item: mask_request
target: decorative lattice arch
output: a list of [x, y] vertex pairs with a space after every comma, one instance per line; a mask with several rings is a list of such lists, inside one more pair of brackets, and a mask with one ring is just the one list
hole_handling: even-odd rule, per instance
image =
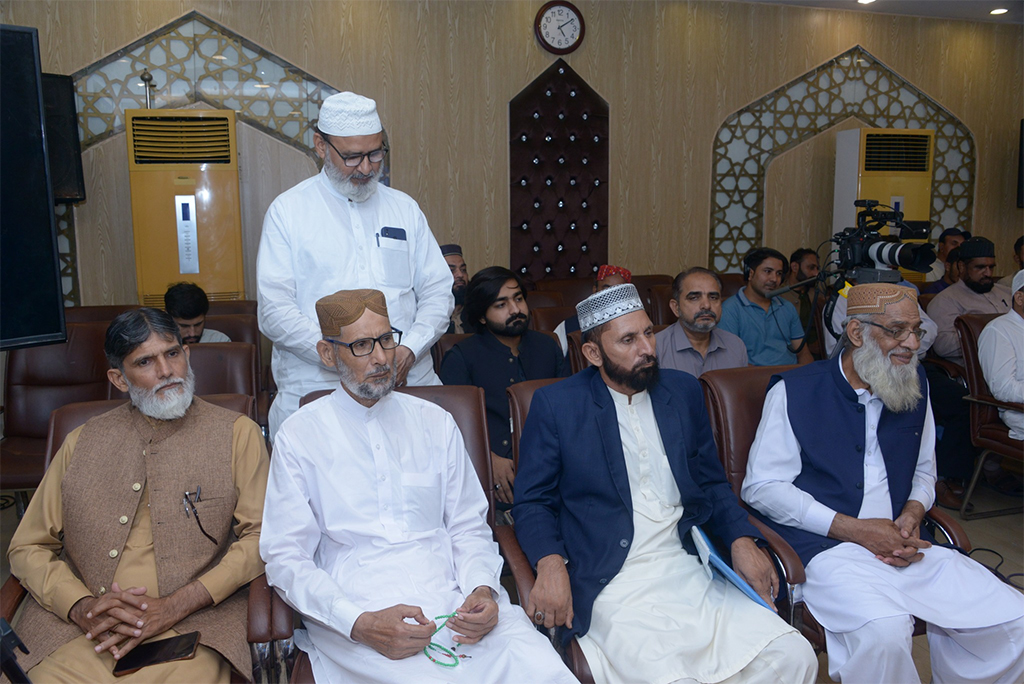
[[709, 265], [718, 272], [739, 272], [743, 254], [762, 243], [766, 170], [773, 159], [848, 118], [854, 117], [875, 128], [935, 129], [931, 217], [934, 238], [947, 226], [971, 230], [975, 179], [975, 146], [971, 133], [959, 119], [861, 47], [856, 46], [727, 117], [717, 133], [713, 147]]

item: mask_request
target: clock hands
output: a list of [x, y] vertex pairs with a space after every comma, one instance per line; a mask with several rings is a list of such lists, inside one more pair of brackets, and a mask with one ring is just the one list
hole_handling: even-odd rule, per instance
[[[571, 19], [558, 26], [557, 28], [561, 31], [562, 27], [574, 22], [576, 18], [571, 18]], [[564, 31], [563, 34], [564, 36]]]

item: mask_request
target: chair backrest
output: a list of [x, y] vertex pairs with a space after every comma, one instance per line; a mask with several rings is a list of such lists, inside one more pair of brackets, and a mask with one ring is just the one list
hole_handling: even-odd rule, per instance
[[561, 381], [560, 377], [553, 379], [546, 379], [532, 380], [514, 384], [506, 389], [510, 405], [510, 413], [512, 432], [513, 467], [518, 468], [519, 454], [519, 444], [522, 433], [522, 429], [529, 411], [535, 391], [543, 387]]
[[742, 273], [724, 273], [719, 275], [722, 285], [722, 291], [721, 296], [723, 301], [728, 298], [735, 295], [745, 284]]
[[921, 309], [927, 313], [927, 310], [930, 303], [935, 297], [937, 293], [924, 293], [919, 295], [918, 299], [918, 303]]
[[636, 288], [643, 302], [648, 315], [653, 318], [651, 297], [650, 290], [654, 285], [667, 285], [671, 286], [674, 280], [672, 276], [661, 274], [654, 274], [650, 275], [632, 275], [631, 282]]
[[562, 306], [560, 307], [545, 307], [531, 308], [531, 327], [536, 330], [541, 331], [553, 331], [562, 322], [576, 314], [576, 310], [574, 306]]
[[669, 284], [656, 284], [651, 286], [648, 291], [649, 301], [649, 313], [651, 320], [654, 325], [670, 325], [676, 321], [677, 317], [672, 311], [670, 304], [672, 300], [672, 293], [673, 287], [671, 283]]
[[[978, 340], [983, 329], [992, 320], [1001, 314], [991, 313], [987, 314], [967, 314], [956, 317], [954, 326], [959, 336], [968, 388], [971, 395], [978, 399], [990, 401], [995, 399], [984, 377], [978, 350]], [[992, 406], [970, 402], [969, 407], [972, 434], [977, 435], [982, 425], [1000, 422], [997, 409]]]
[[67, 342], [8, 351], [5, 377], [5, 436], [46, 439], [49, 414], [55, 409], [68, 403], [106, 399], [110, 385], [105, 374], [109, 368], [103, 350], [108, 322], [67, 323]]
[[250, 343], [255, 346], [257, 370], [257, 375], [260, 389], [267, 389], [266, 380], [263, 376], [264, 372], [262, 341], [257, 318], [254, 314], [218, 314], [207, 316], [205, 322], [206, 327], [223, 333], [229, 337], [232, 342], [241, 342]]
[[445, 355], [453, 347], [459, 342], [470, 337], [473, 333], [449, 333], [441, 336], [432, 348], [431, 351], [435, 367], [435, 372], [440, 374], [441, 364]]
[[738, 497], [745, 474], [749, 451], [754, 439], [761, 417], [768, 382], [773, 375], [796, 366], [749, 366], [748, 367], [708, 371], [700, 376], [713, 434], [718, 450], [719, 458], [725, 470], [726, 476], [734, 492]]
[[[126, 399], [103, 400], [71, 403], [54, 410], [49, 418], [45, 461], [46, 468], [69, 434], [92, 418], [103, 414], [125, 403]], [[200, 397], [210, 403], [242, 414], [255, 420], [255, 402], [253, 397], [237, 394], [214, 394]]]
[[563, 306], [573, 307], [592, 293], [594, 286], [594, 281], [592, 277], [581, 277], [579, 278], [547, 279], [536, 282], [538, 290], [551, 291], [557, 291], [562, 294]]
[[527, 293], [527, 300], [531, 310], [534, 308], [558, 306], [565, 306], [564, 299], [562, 292], [555, 290], [535, 290]]
[[245, 314], [257, 316], [257, 301], [253, 300], [216, 300], [209, 302], [210, 307], [207, 315]]
[[567, 334], [567, 339], [568, 355], [572, 370], [574, 374], [591, 365], [582, 352], [582, 333], [579, 329]]
[[65, 323], [104, 322], [109, 324], [115, 317], [125, 311], [140, 308], [139, 305], [134, 304], [122, 305], [82, 306], [65, 307]]

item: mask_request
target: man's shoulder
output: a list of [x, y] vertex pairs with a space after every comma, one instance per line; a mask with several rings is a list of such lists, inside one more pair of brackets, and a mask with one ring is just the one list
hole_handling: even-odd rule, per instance
[[659, 370], [659, 387], [674, 394], [692, 395], [696, 392], [698, 394], [702, 394], [702, 392], [699, 380], [691, 374], [680, 370], [664, 368]]
[[726, 349], [738, 351], [742, 350], [746, 352], [746, 346], [743, 340], [737, 335], [727, 330], [717, 327], [713, 329], [713, 333], [717, 338], [720, 345]]
[[523, 340], [531, 346], [544, 351], [561, 356], [561, 348], [558, 342], [547, 333], [528, 329], [523, 333]]
[[782, 381], [799, 381], [818, 377], [824, 375], [831, 375], [833, 371], [832, 365], [839, 363], [834, 359], [825, 359], [816, 361], [776, 374]]
[[297, 202], [304, 203], [308, 201], [308, 196], [312, 188], [319, 182], [320, 174], [318, 173], [300, 182], [278, 195], [271, 204], [272, 209], [276, 205], [286, 205]]

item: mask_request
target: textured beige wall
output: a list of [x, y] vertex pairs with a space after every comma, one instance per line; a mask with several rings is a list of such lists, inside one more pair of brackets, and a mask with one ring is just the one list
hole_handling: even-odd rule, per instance
[[[588, 24], [584, 45], [566, 60], [611, 104], [611, 260], [639, 272], [675, 272], [681, 264], [706, 263], [710, 199], [711, 140], [726, 115], [858, 43], [960, 118], [973, 132], [977, 146], [976, 231], [997, 241], [1000, 261], [1009, 263], [1010, 244], [1022, 230], [1022, 211], [1015, 209], [1015, 167], [1019, 121], [1024, 115], [1024, 36], [1023, 27], [727, 2], [645, 2], [577, 0]], [[507, 102], [554, 59], [536, 44], [531, 23], [541, 1], [300, 1], [22, 0], [0, 4], [2, 22], [39, 27], [44, 71], [72, 73], [194, 8], [338, 88], [355, 90], [377, 99], [392, 140], [392, 184], [418, 198], [439, 241], [461, 241], [472, 269], [508, 260]], [[769, 171], [766, 226], [770, 240], [788, 250], [830, 223], [832, 146], [827, 135], [781, 157]], [[790, 226], [788, 217], [808, 212], [807, 191], [829, 193], [813, 200], [806, 226]], [[264, 186], [287, 184], [280, 179], [264, 179]], [[88, 203], [107, 201], [94, 193]]]

